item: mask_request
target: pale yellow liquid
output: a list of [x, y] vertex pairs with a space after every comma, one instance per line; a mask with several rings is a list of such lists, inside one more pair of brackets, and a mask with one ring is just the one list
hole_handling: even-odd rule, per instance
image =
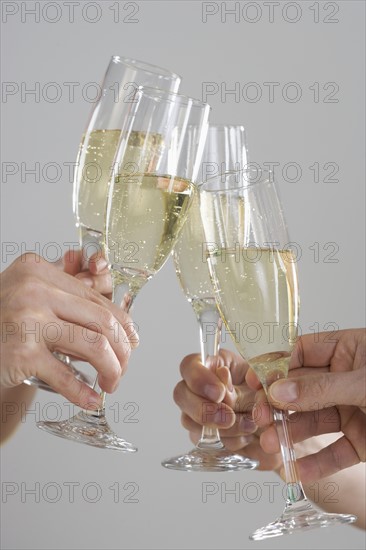
[[[105, 228], [105, 213], [108, 188], [112, 173], [115, 156], [121, 133], [118, 129], [96, 130], [83, 137], [80, 147], [77, 160], [78, 165], [75, 176], [76, 183], [75, 188], [74, 205], [78, 226], [104, 234]], [[122, 167], [122, 172], [129, 173], [154, 171], [156, 159], [161, 146], [162, 140], [161, 136], [157, 134], [148, 134], [141, 132], [131, 132], [124, 156], [119, 161]]]
[[120, 268], [120, 272], [136, 278], [136, 285], [142, 284], [163, 266], [174, 246], [179, 233], [185, 221], [194, 191], [194, 186], [188, 181], [167, 176], [161, 176], [146, 174], [139, 174], [132, 176], [118, 176], [114, 184], [110, 210], [107, 220], [107, 245], [109, 258], [113, 268]]
[[209, 272], [206, 254], [205, 238], [201, 220], [198, 193], [194, 196], [186, 221], [175, 246], [174, 251], [174, 261], [176, 272], [182, 288], [187, 298], [195, 309], [204, 307], [205, 302], [211, 307], [215, 307], [214, 300], [214, 293]]
[[209, 257], [218, 305], [225, 324], [241, 354], [247, 359], [261, 380], [270, 383], [270, 373], [277, 373], [276, 377], [286, 377], [290, 354], [297, 337], [297, 330], [299, 301], [296, 266], [292, 253], [288, 251], [274, 251], [267, 249], [256, 249], [238, 247], [234, 250], [220, 249], [216, 254]]

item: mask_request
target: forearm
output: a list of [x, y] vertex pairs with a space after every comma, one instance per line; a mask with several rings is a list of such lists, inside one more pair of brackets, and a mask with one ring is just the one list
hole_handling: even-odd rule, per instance
[[35, 387], [22, 384], [13, 388], [1, 388], [0, 393], [1, 408], [0, 421], [0, 443], [4, 443], [13, 433], [20, 423], [33, 399], [37, 388]]

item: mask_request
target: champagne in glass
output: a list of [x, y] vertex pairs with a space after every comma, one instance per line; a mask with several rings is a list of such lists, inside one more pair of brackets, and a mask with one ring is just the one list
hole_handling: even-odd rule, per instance
[[[131, 295], [135, 296], [146, 282], [163, 266], [169, 255], [186, 218], [195, 188], [190, 181], [172, 176], [145, 173], [126, 176], [119, 176], [114, 183], [113, 199], [110, 204], [109, 222], [107, 232], [108, 254], [112, 261], [115, 285], [127, 286]], [[126, 309], [131, 307], [130, 301], [128, 301]]]
[[[297, 335], [299, 299], [295, 256], [286, 243], [290, 242], [280, 203], [271, 173], [258, 174], [255, 170], [236, 173], [226, 174], [226, 189], [223, 190], [217, 178], [210, 179], [201, 187], [200, 204], [202, 218], [207, 241], [214, 242], [215, 246], [207, 250], [209, 267], [214, 286], [216, 299], [223, 319], [239, 351], [256, 373], [266, 392], [273, 381], [287, 377], [289, 363]], [[297, 474], [295, 453], [288, 424], [288, 413], [273, 407], [273, 414], [277, 429], [285, 472], [287, 495], [285, 509], [279, 518], [265, 527], [256, 530], [250, 538], [254, 540], [260, 540], [307, 529], [355, 521], [355, 516], [343, 514], [328, 514], [317, 510], [307, 499]]]
[[[105, 222], [105, 211], [108, 186], [113, 169], [113, 161], [120, 141], [121, 125], [128, 112], [136, 90], [140, 85], [174, 92], [178, 91], [181, 79], [178, 75], [167, 70], [138, 60], [117, 56], [113, 56], [108, 67], [102, 84], [100, 97], [93, 109], [90, 116], [86, 131], [82, 138], [77, 159], [77, 168], [75, 173], [73, 201], [75, 218], [80, 231], [80, 242], [84, 250], [85, 268], [89, 257], [95, 250], [100, 251], [102, 247]], [[125, 164], [133, 166], [136, 156], [139, 158], [139, 143], [146, 143], [143, 135], [140, 140], [138, 133], [130, 136], [130, 144], [125, 157]]]

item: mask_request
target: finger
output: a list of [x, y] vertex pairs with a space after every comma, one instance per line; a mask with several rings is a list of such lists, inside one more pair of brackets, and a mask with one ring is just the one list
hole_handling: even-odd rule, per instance
[[[260, 427], [266, 427], [273, 422], [273, 415], [271, 406], [268, 402], [265, 392], [262, 387], [255, 393], [255, 404], [252, 410], [252, 414], [254, 422]], [[303, 374], [313, 373], [313, 368], [301, 368], [289, 372], [289, 377], [296, 377]], [[329, 368], [321, 368], [320, 371], [329, 372]], [[319, 407], [315, 407], [314, 410], [318, 408]]]
[[[226, 393], [223, 401], [228, 405], [236, 412], [245, 414], [252, 419], [252, 409], [255, 403], [255, 393], [251, 390], [250, 390], [245, 382], [239, 385], [233, 385], [231, 370], [226, 366], [224, 367], [219, 367], [216, 372], [218, 377], [226, 387]], [[245, 379], [245, 373], [242, 374], [241, 380]]]
[[252, 441], [253, 437], [252, 435], [244, 436], [229, 437], [220, 434], [222, 443], [223, 443], [226, 449], [232, 452], [237, 452], [243, 449], [243, 453], [246, 454], [245, 451], [248, 444]]
[[315, 367], [317, 367], [329, 365], [342, 331], [336, 331], [331, 333], [327, 332], [312, 334], [308, 334], [300, 337], [297, 342], [291, 357], [290, 369], [300, 367], [304, 365]]
[[64, 272], [70, 275], [74, 276], [81, 271], [81, 267], [82, 251], [80, 250], [68, 250], [65, 254], [63, 258], [63, 266]]
[[175, 387], [173, 396], [176, 403], [182, 411], [192, 418], [196, 423], [218, 428], [223, 427], [229, 427], [235, 423], [235, 414], [230, 407], [223, 403], [218, 403], [208, 402], [192, 392], [184, 381], [182, 381]]
[[[344, 436], [317, 453], [306, 456], [297, 460], [297, 465], [299, 476], [303, 483], [309, 483], [334, 474], [344, 469], [359, 463], [360, 458], [349, 440]], [[284, 477], [283, 468], [280, 473], [281, 477]]]
[[274, 471], [278, 472], [282, 464], [282, 459], [280, 454], [269, 454], [264, 451], [261, 446], [259, 440], [255, 435], [252, 440], [243, 450], [244, 455], [252, 459], [259, 461], [258, 470], [267, 471], [265, 470]]
[[[221, 437], [230, 437], [247, 436], [252, 434], [256, 432], [257, 428], [253, 421], [245, 415], [238, 415], [237, 413], [234, 425], [226, 429], [221, 427], [220, 432]], [[190, 431], [195, 431], [199, 432], [202, 431], [202, 424], [195, 422], [191, 417], [184, 413], [182, 413], [181, 422], [184, 428]]]
[[234, 409], [234, 406], [236, 402], [236, 392], [233, 385], [232, 380], [231, 374], [229, 368], [226, 366], [221, 366], [216, 369], [216, 374], [219, 379], [225, 387], [225, 394], [223, 400], [229, 406]]
[[258, 427], [263, 428], [268, 427], [273, 421], [273, 414], [271, 406], [268, 402], [264, 390], [259, 390], [255, 397], [256, 401], [254, 406], [252, 410], [252, 417], [254, 421]]
[[101, 406], [101, 396], [85, 384], [76, 379], [70, 368], [62, 362], [56, 359], [48, 350], [44, 350], [40, 355], [39, 366], [36, 371], [35, 375], [48, 384], [56, 392], [64, 396], [67, 400], [84, 409], [99, 409]]
[[[269, 455], [263, 451], [256, 436], [248, 436], [250, 437], [231, 441], [230, 438], [223, 437], [222, 441], [227, 449], [250, 459], [259, 461], [258, 470], [263, 470], [278, 471], [282, 464], [281, 455], [277, 454], [273, 455]], [[196, 446], [201, 436], [200, 432], [194, 431], [189, 433], [191, 441]]]
[[226, 388], [210, 368], [206, 368], [201, 362], [198, 355], [191, 355], [184, 358], [180, 366], [180, 372], [189, 389], [198, 396], [204, 397], [209, 400], [217, 403], [221, 401], [225, 395], [226, 391]]
[[[338, 362], [342, 363], [345, 357], [352, 360], [359, 347], [357, 343], [362, 341], [365, 337], [365, 329], [347, 329], [337, 331], [325, 332], [301, 336], [298, 340], [291, 358], [290, 369], [298, 368], [300, 366], [305, 365], [317, 368]], [[364, 357], [360, 360], [364, 362]]]
[[87, 286], [86, 284], [82, 284], [80, 280], [76, 277], [54, 269], [50, 269], [50, 264], [41, 259], [39, 260], [45, 263], [45, 268], [42, 272], [42, 278], [44, 282], [48, 283], [50, 291], [54, 290], [55, 286], [63, 291], [82, 298], [104, 305], [113, 311], [113, 314], [122, 321], [127, 315], [118, 305], [114, 304], [96, 290]]
[[93, 275], [88, 271], [76, 274], [77, 279], [87, 286], [106, 296], [111, 296], [112, 292], [112, 282], [111, 275], [108, 269], [96, 275]]
[[311, 375], [277, 381], [272, 384], [269, 389], [269, 399], [277, 408], [298, 409], [305, 411], [311, 410], [315, 407], [321, 408], [328, 407], [334, 404], [342, 405], [365, 406], [365, 374], [363, 370], [360, 369], [348, 372], [334, 372]]
[[252, 368], [249, 368], [246, 375], [245, 380], [248, 386], [253, 390], [259, 390], [262, 386], [259, 380], [259, 379]]
[[92, 275], [98, 275], [100, 274], [106, 270], [108, 270], [108, 263], [101, 252], [92, 255], [89, 260], [89, 270]]
[[44, 338], [48, 347], [52, 351], [57, 351], [69, 355], [76, 356], [82, 360], [89, 362], [98, 372], [98, 383], [103, 390], [109, 393], [113, 392], [116, 388], [119, 382], [122, 372], [120, 362], [106, 337], [102, 334], [78, 325], [73, 325], [69, 324], [67, 328], [71, 330], [63, 330], [57, 337], [57, 342], [55, 342], [53, 335], [51, 340], [46, 340], [50, 330], [44, 331]]
[[249, 366], [240, 355], [236, 354], [229, 350], [225, 349], [220, 349], [219, 354], [220, 358], [222, 358], [223, 362], [222, 364], [228, 366], [229, 370], [230, 369], [234, 384], [239, 384], [243, 382], [245, 375], [249, 368]]
[[78, 324], [90, 329], [98, 331], [108, 338], [110, 343], [121, 363], [123, 368], [126, 363], [125, 355], [129, 356], [131, 347], [136, 347], [136, 341], [138, 344], [138, 334], [133, 322], [126, 314], [123, 314], [124, 322], [123, 324], [114, 316], [110, 309], [96, 303], [81, 298], [77, 296], [70, 298], [69, 294], [57, 290], [53, 292], [53, 311], [59, 318], [69, 322]]
[[[340, 415], [336, 407], [304, 413], [299, 414], [295, 413], [289, 416], [289, 421], [292, 438], [294, 443], [301, 442], [312, 437], [329, 433], [338, 433], [341, 429]], [[260, 441], [263, 449], [269, 453], [275, 453], [280, 451], [280, 446], [276, 428], [273, 423], [260, 435]]]

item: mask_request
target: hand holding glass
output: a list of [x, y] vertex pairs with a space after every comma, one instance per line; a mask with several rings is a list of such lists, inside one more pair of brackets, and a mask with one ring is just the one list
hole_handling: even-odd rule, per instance
[[[207, 127], [209, 107], [191, 98], [151, 88], [139, 88], [131, 103], [131, 114], [125, 120], [113, 165], [114, 171], [109, 187], [106, 216], [106, 252], [111, 266], [114, 302], [128, 310], [140, 289], [163, 266], [173, 247], [184, 222], [195, 188], [192, 182], [196, 176]], [[134, 446], [115, 435], [108, 425], [105, 416], [105, 394], [100, 390], [97, 377], [93, 388], [101, 393], [103, 404], [99, 411], [83, 411], [67, 421], [39, 423], [39, 427], [56, 435], [90, 445], [124, 451], [137, 450]], [[187, 129], [192, 123], [197, 129], [193, 140], [188, 133]]]
[[[174, 261], [177, 275], [182, 288], [196, 315], [200, 331], [201, 361], [205, 366], [208, 358], [218, 355], [221, 331], [221, 319], [216, 304], [205, 253], [205, 240], [199, 206], [198, 194], [194, 199], [185, 224], [174, 249]], [[259, 463], [240, 454], [230, 452], [223, 446], [218, 429], [203, 425], [201, 437], [196, 447], [189, 452], [163, 461], [162, 465], [169, 469], [189, 471], [230, 471], [255, 468]], [[214, 125], [210, 124], [200, 170], [200, 181], [207, 179], [207, 174], [218, 174], [223, 168], [227, 170], [244, 167], [247, 163], [247, 153], [244, 126], [220, 125]]]
[[[227, 174], [207, 181], [200, 189], [200, 208], [207, 242], [214, 243], [207, 251], [210, 271], [214, 285], [216, 299], [223, 319], [241, 355], [246, 359], [257, 375], [267, 393], [270, 383], [287, 376], [291, 353], [297, 337], [299, 302], [296, 261], [295, 255], [288, 245], [290, 241], [279, 200], [271, 173], [258, 174], [255, 170]], [[307, 499], [296, 471], [296, 460], [288, 422], [288, 413], [273, 408], [273, 414], [277, 429], [285, 472], [287, 492], [285, 510], [279, 518], [265, 527], [256, 530], [250, 537], [255, 540], [287, 534], [300, 530], [356, 521], [354, 516], [343, 514], [329, 514], [318, 511]], [[225, 180], [226, 188], [222, 190], [222, 176]]]

